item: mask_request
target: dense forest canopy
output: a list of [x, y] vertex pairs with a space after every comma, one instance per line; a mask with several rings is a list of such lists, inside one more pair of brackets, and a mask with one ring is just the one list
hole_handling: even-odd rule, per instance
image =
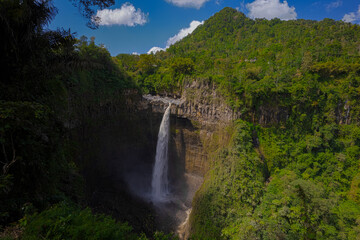
[[194, 239], [355, 239], [360, 234], [359, 175], [360, 137], [359, 119], [360, 79], [360, 26], [326, 18], [322, 21], [300, 20], [282, 21], [278, 19], [249, 19], [243, 14], [231, 8], [225, 8], [196, 29], [193, 33], [164, 51], [151, 55], [130, 56], [118, 55], [122, 68], [132, 76], [145, 92], [161, 94], [180, 93], [185, 82], [202, 81], [213, 83], [235, 111], [241, 111], [243, 121], [235, 123], [234, 139], [227, 149], [221, 149], [214, 159], [206, 180], [194, 201], [194, 207], [191, 217], [192, 235]]
[[[356, 239], [360, 234], [360, 173], [359, 168], [360, 146], [360, 60], [360, 29], [359, 25], [326, 19], [321, 21], [301, 20], [283, 21], [279, 20], [251, 19], [231, 8], [226, 8], [206, 21], [191, 34], [165, 51], [154, 54], [130, 55], [122, 53], [113, 58], [104, 47], [95, 45], [94, 38], [77, 37], [70, 31], [61, 30], [51, 31], [44, 28], [56, 14], [56, 9], [51, 0], [35, 1], [21, 1], [5, 0], [0, 2], [0, 69], [3, 76], [0, 81], [0, 162], [2, 169], [0, 177], [0, 230], [6, 230], [0, 237], [15, 238], [11, 234], [6, 236], [10, 223], [14, 223], [24, 239], [36, 239], [40, 236], [50, 239], [71, 238], [79, 235], [105, 239], [123, 238], [130, 239], [146, 239], [145, 235], [134, 232], [128, 224], [116, 222], [110, 217], [91, 213], [83, 199], [84, 183], [79, 171], [86, 163], [86, 156], [79, 156], [70, 132], [73, 126], [84, 132], [95, 118], [115, 106], [123, 106], [129, 89], [135, 92], [168, 95], [180, 95], [186, 83], [193, 81], [212, 83], [234, 111], [241, 112], [241, 119], [233, 123], [232, 140], [226, 148], [218, 149], [212, 157], [211, 167], [201, 188], [195, 197], [193, 211], [190, 218], [192, 239]], [[71, 0], [89, 20], [89, 27], [96, 27], [96, 19], [92, 19], [95, 6], [101, 9], [114, 4], [114, 0]], [[170, 239], [171, 236], [156, 232], [152, 239]]]
[[[216, 83], [223, 94], [227, 96], [230, 104], [241, 111], [258, 106], [270, 95], [277, 96], [278, 101], [292, 105], [289, 97], [294, 88], [294, 82], [302, 81], [306, 77], [310, 78], [323, 77], [338, 78], [358, 71], [359, 53], [359, 26], [353, 24], [327, 19], [321, 21], [301, 20], [282, 21], [278, 19], [267, 20], [263, 19], [251, 20], [243, 14], [231, 8], [226, 8], [206, 21], [190, 35], [172, 46], [165, 52], [159, 52], [152, 58], [146, 55], [127, 57], [130, 59], [123, 59], [122, 55], [117, 56], [125, 66], [131, 61], [137, 62], [137, 68], [133, 69], [123, 68], [131, 73], [141, 73], [135, 77], [139, 84], [147, 91], [155, 93], [164, 93], [180, 88], [183, 77], [190, 76], [205, 78]], [[181, 62], [184, 66], [178, 67]]]

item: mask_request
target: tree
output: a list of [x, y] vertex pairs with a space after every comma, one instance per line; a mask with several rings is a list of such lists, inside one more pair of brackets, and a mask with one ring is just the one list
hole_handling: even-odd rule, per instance
[[[45, 30], [45, 26], [51, 21], [57, 12], [52, 0], [2, 0], [0, 4], [0, 70], [2, 74], [0, 81], [0, 145], [1, 149], [0, 160], [1, 173], [0, 178], [0, 225], [5, 224], [9, 221], [14, 221], [21, 217], [23, 205], [27, 202], [32, 202], [38, 207], [44, 207], [55, 192], [59, 193], [61, 186], [60, 178], [69, 175], [68, 159], [63, 155], [67, 151], [65, 145], [63, 115], [65, 111], [66, 87], [73, 70], [81, 65], [79, 53], [75, 49], [76, 39], [70, 31], [59, 30], [53, 31]], [[89, 12], [89, 6], [97, 6], [104, 7], [114, 2], [110, 0], [76, 0], [77, 5], [83, 7], [85, 12]], [[100, 56], [111, 62], [108, 51]]]
[[74, 6], [78, 7], [79, 11], [81, 12], [83, 16], [89, 19], [87, 26], [93, 29], [98, 27], [99, 22], [101, 19], [97, 18], [99, 17], [94, 16], [95, 10], [91, 7], [95, 6], [99, 8], [99, 9], [103, 9], [112, 6], [115, 2], [115, 0], [68, 0], [72, 2]]
[[139, 56], [141, 57], [140, 58], [137, 64], [137, 68], [142, 72], [146, 74], [149, 74], [154, 73], [155, 69], [158, 67], [159, 63], [159, 62], [154, 55], [150, 54], [143, 54]]
[[172, 71], [174, 75], [178, 75], [182, 74], [189, 75], [193, 73], [195, 68], [194, 62], [189, 58], [185, 58], [180, 57], [178, 58], [174, 58], [170, 66], [171, 70]]

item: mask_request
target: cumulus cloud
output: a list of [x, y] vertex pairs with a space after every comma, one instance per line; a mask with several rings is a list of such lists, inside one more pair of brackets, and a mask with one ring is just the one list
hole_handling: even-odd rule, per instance
[[342, 0], [339, 0], [332, 2], [326, 5], [326, 10], [328, 11], [332, 11], [330, 10], [335, 9], [341, 6], [342, 6], [343, 2]]
[[181, 7], [186, 7], [200, 9], [208, 0], [165, 0], [170, 3], [171, 3], [176, 6]]
[[100, 19], [99, 25], [123, 25], [132, 27], [138, 25], [143, 25], [147, 22], [148, 16], [148, 14], [143, 13], [140, 9], [136, 9], [132, 4], [127, 2], [122, 5], [121, 8], [116, 9], [112, 10], [113, 9], [107, 9], [99, 10], [96, 15], [95, 17]]
[[255, 1], [246, 5], [246, 6], [249, 11], [249, 17], [254, 18], [264, 18], [269, 19], [278, 18], [284, 20], [288, 20], [295, 19], [297, 18], [297, 14], [295, 10], [295, 7], [289, 7], [289, 6], [286, 0], [282, 2], [279, 0], [255, 0]]
[[360, 6], [359, 4], [357, 12], [351, 12], [347, 14], [345, 14], [342, 20], [345, 22], [350, 22], [354, 23], [355, 22], [359, 22], [360, 18]]
[[153, 54], [151, 53], [155, 54], [157, 52], [161, 51], [165, 51], [166, 49], [167, 48], [153, 47], [146, 53], [149, 54]]
[[201, 21], [193, 21], [189, 24], [191, 25], [187, 28], [184, 28], [179, 31], [179, 33], [174, 36], [169, 38], [167, 42], [167, 46], [173, 45], [175, 43], [179, 41], [185, 37], [189, 34], [191, 34], [198, 26], [203, 24], [204, 22], [205, 21], [199, 22]]
[[166, 48], [155, 47], [151, 48], [148, 52], [148, 54], [155, 53], [159, 51], [164, 51], [168, 48], [175, 43], [179, 41], [185, 37], [193, 32], [198, 26], [203, 24], [204, 22], [203, 20], [202, 22], [198, 21], [195, 20], [191, 22], [189, 27], [188, 28], [184, 28], [179, 31], [179, 33], [171, 37], [167, 40], [167, 44]]

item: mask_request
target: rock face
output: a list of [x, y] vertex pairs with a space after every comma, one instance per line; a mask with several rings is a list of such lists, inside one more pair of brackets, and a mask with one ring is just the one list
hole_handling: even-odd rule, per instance
[[186, 84], [183, 93], [183, 97], [187, 100], [178, 106], [176, 113], [177, 115], [198, 121], [204, 125], [215, 124], [217, 125], [222, 124], [226, 124], [240, 117], [240, 113], [236, 113], [226, 104], [226, 100], [217, 92], [215, 85], [204, 82], [196, 81], [192, 81], [194, 82]]
[[[207, 130], [201, 130], [192, 124], [192, 122], [187, 119], [174, 117], [172, 122], [172, 126], [170, 148], [170, 152], [169, 159], [173, 159], [176, 164], [173, 169], [177, 169], [180, 171], [201, 176], [204, 176], [209, 167], [207, 154], [203, 142], [207, 141], [201, 138], [200, 132], [204, 132]], [[208, 135], [211, 135], [210, 131]]]
[[182, 93], [181, 98], [174, 99], [174, 98], [145, 95], [139, 106], [140, 109], [150, 111], [154, 113], [163, 113], [171, 101], [172, 105], [171, 110], [172, 117], [171, 130], [172, 128], [171, 141], [170, 158], [176, 159], [177, 166], [173, 169], [178, 169], [190, 174], [194, 174], [204, 176], [209, 167], [208, 157], [208, 153], [204, 145], [211, 140], [213, 135], [217, 128], [226, 126], [236, 119], [240, 117], [240, 113], [235, 113], [226, 103], [225, 99], [219, 94], [218, 94], [214, 85], [201, 81], [194, 81], [186, 84]]
[[170, 100], [173, 104], [171, 110], [172, 114], [178, 117], [186, 118], [201, 123], [201, 125], [213, 125], [226, 124], [240, 117], [240, 113], [236, 113], [227, 105], [225, 100], [217, 91], [214, 85], [204, 82], [195, 80], [187, 84], [186, 83], [180, 99], [176, 99], [156, 97], [148, 95], [144, 96], [141, 106], [142, 109], [146, 109], [150, 108], [152, 112], [163, 113]]

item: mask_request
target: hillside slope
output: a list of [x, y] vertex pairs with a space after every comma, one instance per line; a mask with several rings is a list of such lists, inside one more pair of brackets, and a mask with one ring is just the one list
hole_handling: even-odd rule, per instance
[[190, 35], [172, 46], [165, 52], [137, 57], [129, 72], [146, 92], [165, 94], [180, 94], [185, 83], [194, 80], [214, 83], [232, 108], [241, 113], [241, 119], [236, 122], [232, 143], [225, 149], [220, 150], [212, 158], [211, 168], [202, 187], [195, 197], [193, 211], [190, 218], [192, 239], [355, 239], [360, 233], [360, 173], [359, 168], [360, 146], [359, 108], [360, 90], [360, 26], [329, 19], [321, 21], [297, 20], [288, 21], [259, 19], [253, 20], [231, 8], [226, 8], [206, 21]]

